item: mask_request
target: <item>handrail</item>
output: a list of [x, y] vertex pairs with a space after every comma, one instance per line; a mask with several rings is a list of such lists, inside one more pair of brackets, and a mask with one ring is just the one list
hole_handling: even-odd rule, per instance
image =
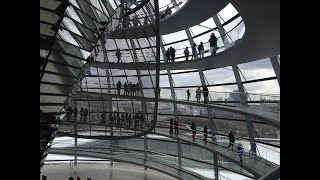
[[[191, 127], [190, 129], [181, 127], [181, 125], [183, 125], [187, 127], [192, 126], [188, 124], [179, 123], [179, 129], [181, 129], [192, 132], [192, 131]], [[236, 137], [234, 138], [244, 140], [250, 143], [255, 143], [253, 144], [259, 145], [255, 142], [253, 142], [249, 140], [245, 139], [244, 139], [241, 137]], [[225, 134], [224, 133], [216, 132], [215, 132], [215, 134], [223, 136], [229, 136]], [[281, 153], [277, 151], [268, 147], [264, 146], [266, 148], [276, 153]], [[168, 123], [161, 122], [157, 122], [157, 124], [163, 124], [167, 125], [168, 129], [169, 128]], [[196, 132], [204, 133], [203, 132], [203, 130], [197, 130], [201, 128], [197, 127]], [[240, 146], [236, 143], [234, 143], [228, 142], [236, 146]], [[249, 152], [252, 150], [248, 149], [242, 148], [248, 151]], [[208, 135], [210, 134], [209, 131], [210, 132], [208, 128]], [[260, 155], [256, 154], [257, 156], [261, 157]], [[219, 139], [219, 137], [215, 137]], [[254, 152], [251, 153], [255, 154]]]

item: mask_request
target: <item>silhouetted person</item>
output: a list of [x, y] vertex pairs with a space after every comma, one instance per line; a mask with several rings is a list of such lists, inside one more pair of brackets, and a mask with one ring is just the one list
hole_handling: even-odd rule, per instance
[[78, 111], [76, 106], [74, 110], [73, 109], [73, 113], [74, 121], [77, 117]]
[[101, 120], [102, 119], [100, 123], [104, 125], [105, 125], [106, 121], [106, 117], [105, 112], [102, 112], [101, 116]]
[[128, 126], [130, 129], [130, 127], [132, 123], [132, 118], [130, 113], [128, 116], [127, 122], [128, 120]]
[[207, 125], [205, 125], [203, 129], [204, 133], [204, 139], [202, 139], [206, 142], [204, 143], [207, 143], [207, 138], [208, 134]]
[[116, 52], [116, 56], [118, 60], [117, 59], [117, 63], [119, 63], [121, 59], [121, 54], [120, 49], [117, 49]]
[[190, 90], [188, 88], [187, 93], [187, 101], [189, 101], [190, 95]]
[[77, 177], [77, 180], [81, 180], [80, 177]]
[[233, 133], [230, 131], [229, 136], [228, 134], [229, 138], [229, 146], [227, 148], [229, 149], [230, 146], [232, 150], [233, 148], [233, 147], [235, 140]]
[[114, 120], [112, 112], [110, 112], [109, 116], [109, 120], [110, 124], [113, 124], [114, 122]]
[[171, 15], [172, 14], [171, 7], [170, 9], [168, 5], [166, 10], [165, 11], [166, 16], [167, 15]]
[[129, 92], [132, 97], [133, 90], [133, 86], [131, 82], [130, 81], [128, 86], [129, 88]]
[[170, 129], [169, 133], [172, 134], [173, 134], [173, 130], [174, 124], [172, 117], [170, 120]]
[[239, 145], [237, 149], [237, 152], [239, 156], [240, 160], [241, 163], [242, 161], [243, 150], [242, 145]]
[[42, 176], [42, 180], [47, 180], [47, 176], [43, 175]]
[[128, 86], [126, 82], [125, 82], [123, 86], [124, 88], [124, 95], [128, 95]]
[[123, 22], [123, 27], [129, 27], [130, 23], [130, 17], [129, 16], [125, 16], [124, 18], [123, 16], [123, 21], [122, 24]]
[[178, 134], [179, 130], [179, 124], [177, 119], [176, 118], [174, 122], [175, 130], [175, 134]]
[[217, 46], [217, 38], [214, 33], [212, 33], [209, 40], [210, 48], [211, 55], [216, 54]]
[[172, 47], [170, 47], [170, 52], [171, 62], [174, 62], [175, 60], [175, 54], [176, 50]]
[[83, 120], [85, 123], [87, 121], [88, 111], [88, 109], [86, 107], [83, 112], [84, 119]]
[[208, 96], [209, 92], [207, 87], [205, 86], [204, 85], [202, 89], [204, 98], [204, 103], [207, 104], [208, 102], [207, 103], [208, 99]]
[[140, 127], [142, 130], [144, 121], [145, 120], [143, 114], [141, 114], [139, 118], [141, 123], [140, 122]]
[[193, 121], [191, 125], [192, 133], [192, 139], [195, 140], [196, 130], [196, 125], [194, 121]]
[[117, 89], [117, 90], [118, 93], [116, 94], [120, 95], [120, 90], [122, 86], [121, 82], [119, 80], [117, 84], [116, 83]]
[[202, 91], [199, 86], [198, 89], [196, 91], [196, 95], [197, 103], [200, 103], [201, 95]]
[[136, 93], [135, 94], [136, 91], [136, 84], [132, 84], [132, 91], [133, 97]]
[[69, 177], [69, 179], [67, 180], [74, 180], [74, 178], [73, 177]]
[[116, 121], [118, 126], [119, 126], [121, 122], [120, 118], [120, 114], [121, 113], [117, 112], [116, 117]]
[[199, 54], [199, 58], [203, 58], [204, 56], [204, 47], [202, 41], [198, 47]]
[[80, 121], [84, 120], [83, 119], [84, 112], [84, 108], [82, 107], [80, 110]]
[[138, 26], [139, 20], [140, 19], [136, 16], [134, 16], [133, 20], [133, 24], [134, 26]]
[[167, 62], [171, 62], [170, 55], [170, 48], [168, 48], [165, 54], [167, 59]]
[[189, 51], [187, 46], [185, 50], [184, 49], [184, 54], [186, 58], [186, 60], [188, 60], [190, 52]]
[[71, 120], [71, 117], [73, 110], [70, 105], [67, 110], [67, 120]]
[[144, 18], [144, 25], [147, 25], [148, 23], [148, 17], [146, 15]]
[[196, 59], [197, 51], [195, 42], [192, 47], [192, 58], [190, 59]]
[[123, 124], [124, 126], [125, 122], [125, 119], [124, 112], [122, 112], [121, 117], [121, 126]]

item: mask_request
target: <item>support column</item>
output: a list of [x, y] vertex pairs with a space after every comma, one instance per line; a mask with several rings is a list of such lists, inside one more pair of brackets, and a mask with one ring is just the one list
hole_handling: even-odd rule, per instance
[[[213, 117], [212, 108], [208, 107], [207, 106], [207, 110], [209, 122], [209, 127], [211, 131], [210, 130], [212, 141], [215, 142], [216, 140], [215, 133], [216, 129], [215, 122], [214, 124]], [[218, 160], [217, 162], [218, 157], [216, 153], [213, 153], [214, 159], [214, 171], [215, 179], [219, 180], [218, 179], [218, 172], [219, 174], [218, 167]], [[204, 86], [206, 85], [205, 78], [204, 74], [201, 68], [198, 69], [198, 70], [202, 86]], [[189, 29], [186, 29], [185, 31], [187, 35], [189, 42], [191, 46], [195, 43], [193, 40]], [[198, 54], [196, 54], [195, 57], [198, 58]], [[209, 99], [207, 99], [207, 102], [209, 102]]]
[[75, 136], [74, 151], [74, 164], [76, 167], [77, 163], [77, 123], [74, 123], [74, 132]]
[[222, 40], [226, 48], [226, 49], [230, 47], [228, 47], [229, 45], [229, 41], [227, 37], [226, 32], [221, 23], [217, 15], [215, 15], [212, 17], [217, 27], [220, 34], [221, 37], [222, 35]]
[[215, 153], [213, 153], [214, 163], [214, 178], [215, 180], [219, 180], [219, 175], [218, 160], [218, 155]]
[[[237, 65], [233, 65], [232, 67], [237, 84], [240, 94], [242, 104], [245, 105], [247, 105], [247, 97], [244, 90], [244, 86], [243, 86], [239, 71]], [[255, 153], [256, 153], [256, 147], [254, 135], [254, 126], [253, 126], [251, 118], [247, 116], [245, 116], [246, 118], [248, 132], [250, 140], [251, 151]]]
[[[102, 51], [104, 59], [105, 62], [109, 62], [105, 46], [106, 41], [105, 38], [106, 35], [103, 33], [101, 36], [100, 40], [102, 48]], [[108, 94], [111, 94], [111, 88], [110, 75], [109, 68], [107, 65], [106, 72], [108, 87]], [[110, 97], [108, 99], [108, 110], [110, 114], [113, 111], [112, 106], [112, 101]], [[112, 157], [113, 149], [113, 140], [110, 140], [110, 153]], [[113, 131], [113, 125], [110, 121], [110, 129], [111, 137], [113, 137], [114, 136]], [[110, 160], [110, 165], [112, 168], [113, 164], [113, 160]]]
[[146, 165], [147, 153], [148, 148], [147, 139], [148, 135], [145, 135], [144, 138], [144, 158], [145, 156], [144, 160], [145, 170], [147, 169]]
[[[168, 69], [167, 71], [169, 83], [170, 85], [171, 95], [173, 100], [177, 99], [176, 98], [175, 92], [174, 90], [173, 81], [171, 73], [172, 72]], [[178, 157], [178, 163], [181, 168], [182, 164], [182, 160], [181, 159], [182, 155], [182, 151], [181, 144], [180, 140], [177, 140]], [[162, 40], [160, 40], [160, 45], [163, 55], [165, 62], [168, 62], [166, 58], [165, 51], [166, 53], [166, 51], [163, 44]], [[174, 109], [175, 120], [176, 119], [178, 119], [178, 115], [177, 106], [175, 102], [173, 103]]]
[[[142, 112], [144, 119], [145, 117], [147, 112], [146, 111], [146, 107], [144, 95], [143, 90], [143, 83], [141, 79], [141, 72], [139, 68], [136, 69], [137, 74], [140, 87], [141, 88], [140, 95], [142, 98], [141, 104], [142, 108]], [[133, 56], [132, 57], [134, 62], [139, 62], [138, 59], [138, 57], [136, 51], [136, 47], [134, 42], [133, 39], [129, 39], [130, 41], [131, 46], [132, 48], [132, 52]], [[143, 128], [143, 130], [147, 131], [147, 124], [145, 119], [144, 124], [142, 124]]]
[[278, 61], [277, 56], [272, 56], [274, 57], [270, 57], [270, 60], [272, 65], [278, 81], [279, 86], [280, 88], [280, 65]]

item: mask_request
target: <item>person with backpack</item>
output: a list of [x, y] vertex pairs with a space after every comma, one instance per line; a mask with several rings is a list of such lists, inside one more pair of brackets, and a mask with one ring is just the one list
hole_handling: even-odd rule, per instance
[[171, 62], [174, 62], [175, 60], [175, 54], [176, 50], [172, 47], [170, 47], [170, 52]]
[[239, 156], [240, 160], [241, 163], [242, 161], [243, 149], [241, 144], [240, 144], [237, 149], [237, 152]]
[[117, 59], [117, 63], [119, 63], [121, 59], [121, 54], [120, 49], [117, 49], [116, 52], [116, 56], [118, 60]]
[[195, 140], [196, 130], [196, 125], [194, 121], [193, 121], [191, 125], [192, 132], [192, 136], [193, 142]]
[[210, 48], [211, 55], [216, 54], [217, 46], [217, 38], [214, 33], [212, 33], [209, 40]]

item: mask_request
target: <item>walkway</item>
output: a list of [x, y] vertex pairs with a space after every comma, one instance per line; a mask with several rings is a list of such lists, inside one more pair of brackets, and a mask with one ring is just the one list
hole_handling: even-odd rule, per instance
[[[257, 109], [253, 107], [248, 106], [248, 107], [245, 106], [241, 107], [231, 106], [227, 106], [216, 104], [206, 104], [193, 102], [184, 100], [180, 100], [164, 99], [160, 98], [159, 101], [160, 102], [174, 103], [179, 104], [196, 106], [209, 107], [209, 108], [221, 110], [248, 116], [255, 119], [263, 122], [279, 129], [280, 129], [280, 114], [275, 112], [265, 111], [261, 109]], [[131, 99], [144, 100], [147, 102], [154, 102], [154, 98], [149, 97], [145, 97], [143, 98], [139, 96], [118, 95], [112, 94], [103, 94], [91, 92], [87, 94], [86, 92], [82, 92], [77, 92], [77, 93], [73, 98], [74, 100], [83, 101], [87, 101], [90, 99], [80, 99], [80, 97], [82, 97], [89, 96], [86, 98], [92, 98], [91, 101], [107, 101], [109, 97], [115, 98], [126, 99]], [[86, 96], [81, 96], [81, 93], [82, 93]], [[105, 99], [102, 99], [102, 95]]]
[[[154, 155], [149, 154], [145, 157], [144, 154], [130, 153], [117, 153], [111, 154], [107, 152], [98, 152], [91, 150], [81, 150], [77, 149], [77, 155], [82, 156], [88, 156], [100, 158], [104, 158], [111, 159], [117, 161], [129, 163], [149, 168], [163, 173], [176, 178], [178, 179], [187, 180], [209, 180], [209, 178], [207, 178], [198, 174], [183, 168], [180, 166], [171, 162], [169, 162], [163, 159], [155, 157]], [[75, 153], [74, 149], [70, 148], [69, 149], [51, 148], [49, 153], [60, 154], [68, 154], [72, 155]]]
[[[193, 69], [206, 68], [216, 68], [235, 65], [249, 62], [271, 57], [280, 54], [280, 2], [276, 0], [262, 1], [251, 1], [247, 0], [241, 1], [232, 0], [231, 2], [238, 11], [244, 22], [246, 27], [244, 36], [230, 48], [216, 55], [195, 60], [171, 63], [160, 63], [160, 70], [168, 70], [166, 69], [175, 70]], [[194, 15], [194, 12], [207, 12], [202, 9], [215, 7], [217, 3], [222, 2], [219, 0], [213, 0], [206, 3], [200, 3], [194, 0], [191, 0], [185, 4], [196, 2], [197, 6], [190, 8], [183, 8], [167, 20], [171, 19], [170, 24], [166, 25], [161, 23], [161, 28], [177, 28], [189, 22], [190, 18], [174, 18], [183, 12], [192, 16], [192, 20], [196, 19], [198, 23], [202, 22], [200, 17], [198, 20], [198, 14]], [[148, 70], [146, 69], [155, 70], [155, 64], [149, 63], [126, 63], [122, 64], [99, 62], [98, 65], [99, 68], [106, 68], [106, 67], [118, 69], [134, 69], [138, 68], [142, 70]], [[125, 33], [140, 31], [145, 32], [151, 28], [147, 26], [147, 30], [143, 30], [144, 26], [142, 26], [133, 31], [129, 28]], [[209, 13], [206, 18], [213, 16], [215, 14]], [[142, 33], [137, 33], [144, 36], [146, 35]], [[175, 29], [174, 33], [180, 29]], [[165, 34], [163, 30], [160, 34]], [[181, 29], [185, 29], [188, 27], [184, 27]], [[92, 67], [96, 67], [94, 63]], [[122, 34], [125, 31], [121, 30]]]

